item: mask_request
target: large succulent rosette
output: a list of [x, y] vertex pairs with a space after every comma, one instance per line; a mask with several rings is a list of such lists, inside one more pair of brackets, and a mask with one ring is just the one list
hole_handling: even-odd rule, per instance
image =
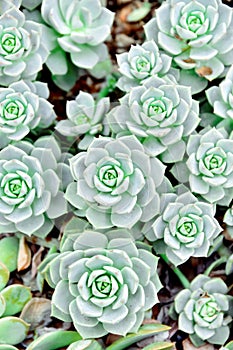
[[6, 86], [21, 79], [34, 80], [41, 69], [48, 56], [48, 52], [41, 41], [42, 31], [41, 25], [32, 21], [26, 20], [24, 14], [16, 6], [9, 6], [11, 7], [0, 16], [0, 60], [1, 64], [0, 69], [1, 86]]
[[[215, 0], [208, 2], [205, 0], [192, 1], [188, 0], [168, 0], [163, 2], [160, 8], [156, 10], [156, 17], [149, 21], [145, 26], [145, 31], [147, 40], [154, 39], [164, 51], [173, 57], [173, 62], [185, 72], [191, 71], [197, 75], [206, 79], [212, 80], [224, 74], [224, 68], [233, 64], [233, 43], [231, 39], [233, 31], [233, 25], [232, 10], [227, 6], [223, 4], [221, 0]], [[191, 75], [187, 77], [187, 84], [192, 84]]]
[[[103, 43], [110, 34], [113, 21], [114, 15], [111, 11], [101, 5], [100, 0], [82, 0], [78, 1], [56, 0], [52, 1], [48, 0], [43, 0], [41, 10], [42, 17], [49, 27], [45, 28], [45, 34], [44, 38], [50, 51], [46, 64], [55, 77], [55, 82], [59, 84], [63, 89], [68, 90], [74, 85], [77, 77], [77, 68], [93, 69], [99, 63], [107, 60], [108, 56], [106, 47]], [[65, 54], [68, 53], [69, 57]]]
[[68, 183], [71, 179], [69, 167], [65, 162], [66, 155], [62, 155], [58, 144], [53, 137], [49, 137], [45, 136], [40, 138], [33, 144], [26, 141], [22, 141], [6, 147], [0, 151], [0, 219], [0, 232], [19, 232], [29, 236], [33, 234], [43, 237], [47, 235], [52, 229], [54, 225], [54, 220], [64, 214], [68, 212], [67, 202], [64, 197], [64, 191]]
[[93, 139], [96, 134], [103, 132], [104, 128], [104, 122], [105, 116], [108, 111], [110, 107], [110, 102], [108, 97], [102, 98], [98, 101], [95, 101], [92, 95], [81, 90], [75, 99], [76, 100], [68, 101], [66, 105], [66, 112], [68, 119], [59, 121], [55, 128], [58, 131], [63, 135], [68, 136], [72, 136], [78, 138], [79, 136], [84, 134], [83, 138], [78, 144], [79, 149], [86, 149]]
[[232, 304], [232, 298], [228, 294], [227, 296], [228, 288], [221, 278], [213, 278], [203, 275], [198, 275], [191, 283], [189, 289], [182, 290], [175, 298], [174, 304], [176, 312], [178, 316], [178, 325], [179, 329], [189, 334], [191, 340], [196, 347], [203, 345], [205, 341], [214, 344], [223, 345], [228, 339], [230, 332], [228, 324], [230, 323], [232, 319], [230, 315]]
[[117, 85], [121, 90], [125, 91], [129, 91], [132, 87], [141, 85], [144, 81], [152, 76], [157, 76], [162, 77], [169, 73], [170, 68], [171, 64], [171, 57], [159, 51], [157, 44], [152, 40], [139, 45], [133, 46], [132, 45], [129, 51], [117, 55], [117, 61], [119, 66], [119, 70], [122, 75], [118, 80]]
[[224, 127], [230, 133], [233, 128], [233, 67], [231, 67], [228, 72], [224, 80], [217, 86], [212, 86], [206, 91], [206, 95], [209, 103], [212, 107], [210, 113], [206, 113], [205, 108], [202, 117], [202, 125], [210, 125], [218, 127], [216, 128]]
[[205, 128], [198, 134], [194, 134], [190, 136], [187, 145], [187, 153], [188, 157], [181, 162], [176, 163], [173, 167], [172, 170], [173, 175], [181, 182], [188, 182], [192, 192], [197, 194], [204, 198], [207, 202], [228, 206], [233, 198], [233, 142], [232, 135], [229, 137], [225, 129]]
[[61, 246], [61, 253], [56, 253], [43, 262], [40, 269], [49, 283], [55, 289], [52, 299], [52, 315], [64, 321], [72, 321], [75, 327], [84, 339], [101, 337], [109, 333], [124, 335], [130, 332], [136, 332], [141, 324], [146, 311], [158, 302], [157, 292], [161, 289], [161, 284], [157, 272], [158, 258], [148, 250], [137, 248], [133, 238], [127, 230], [119, 229], [112, 230], [103, 234], [89, 229], [79, 233], [73, 232], [63, 239]]
[[175, 162], [181, 160], [185, 152], [186, 141], [187, 137], [195, 130], [200, 120], [198, 116], [199, 110], [198, 102], [192, 99], [190, 87], [179, 85], [169, 79], [153, 77], [141, 86], [135, 87], [120, 100], [120, 106], [113, 108], [109, 114], [107, 119], [113, 132], [120, 135], [130, 133], [135, 135], [142, 143], [149, 154], [153, 156], [161, 155], [161, 159], [165, 162]]
[[40, 82], [21, 81], [13, 83], [7, 88], [0, 88], [0, 146], [3, 147], [13, 141], [18, 141], [22, 139], [32, 130], [36, 128], [48, 128], [56, 118], [56, 114], [53, 110], [53, 105], [47, 101], [49, 94], [47, 84]]
[[207, 257], [210, 249], [214, 247], [215, 241], [222, 229], [214, 217], [215, 211], [214, 205], [200, 201], [186, 188], [182, 185], [179, 185], [176, 189], [176, 193], [166, 193], [161, 196], [161, 205], [160, 214], [153, 223], [149, 223], [145, 225], [144, 230], [146, 237], [149, 241], [154, 242], [154, 248], [157, 254], [165, 254], [174, 265], [178, 265], [183, 263], [188, 260], [191, 256], [198, 257]]
[[131, 228], [135, 224], [140, 221], [144, 222], [151, 219], [158, 213], [160, 199], [159, 201], [158, 187], [163, 184], [165, 167], [158, 159], [148, 156], [139, 141], [133, 136], [125, 136], [114, 140], [113, 138], [104, 137], [94, 140], [88, 148], [86, 152], [81, 152], [70, 159], [70, 166], [74, 182], [69, 185], [65, 194], [68, 201], [77, 209], [76, 214], [79, 216], [85, 216], [95, 228], [109, 228], [114, 226]]

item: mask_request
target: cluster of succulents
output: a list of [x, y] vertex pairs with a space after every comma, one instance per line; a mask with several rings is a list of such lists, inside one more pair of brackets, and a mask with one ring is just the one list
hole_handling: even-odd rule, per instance
[[[116, 55], [119, 73], [113, 67], [106, 42], [111, 36], [114, 14], [102, 0], [1, 0], [0, 5], [0, 350], [12, 349], [27, 336], [29, 324], [18, 314], [32, 297], [30, 289], [20, 284], [11, 285], [10, 273], [27, 269], [31, 263], [30, 244], [40, 244], [46, 251], [33, 261], [33, 270], [37, 272], [36, 286], [41, 292], [46, 280], [51, 292], [51, 316], [64, 322], [70, 322], [74, 330], [59, 330], [37, 338], [28, 346], [28, 350], [56, 348], [102, 350], [103, 344], [95, 340], [110, 333], [122, 336], [111, 349], [123, 349], [148, 335], [167, 332], [156, 345], [156, 349], [171, 349], [171, 345], [165, 341], [169, 327], [159, 324], [141, 326], [159, 300], [162, 287], [160, 272], [164, 260], [175, 272], [184, 288], [174, 298], [170, 316], [177, 318], [178, 329], [186, 333], [197, 348], [205, 343], [225, 345], [230, 335], [232, 299], [226, 283], [220, 278], [209, 277], [211, 270], [224, 262], [226, 277], [233, 273], [232, 251], [226, 247], [222, 231], [226, 227], [225, 238], [233, 237], [233, 44], [233, 10], [219, 0], [209, 3], [204, 0], [165, 0], [143, 28], [145, 40]], [[200, 274], [190, 282], [177, 266], [192, 263], [192, 258], [204, 258], [208, 266], [206, 271], [200, 266]], [[101, 90], [93, 94], [79, 85], [79, 77], [91, 76], [89, 83], [97, 80]], [[133, 21], [149, 14], [151, 5], [146, 2], [134, 11]], [[64, 113], [56, 110], [57, 90], [65, 103]], [[20, 328], [11, 339], [6, 329], [12, 326]], [[57, 85], [55, 94], [49, 96], [53, 81]], [[7, 254], [14, 260], [8, 264]], [[20, 263], [21, 255], [26, 261]]]

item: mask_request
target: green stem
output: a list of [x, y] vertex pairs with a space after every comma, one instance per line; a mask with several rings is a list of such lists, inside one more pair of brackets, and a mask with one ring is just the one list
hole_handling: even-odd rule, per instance
[[181, 271], [180, 269], [171, 263], [165, 254], [161, 254], [161, 256], [163, 259], [169, 266], [177, 276], [179, 279], [184, 288], [188, 288], [190, 287], [190, 283], [189, 281], [186, 277]]
[[212, 271], [213, 270], [220, 265], [227, 262], [228, 257], [224, 256], [220, 258], [212, 263], [211, 264], [206, 270], [205, 269], [204, 275], [207, 275], [208, 276]]
[[110, 93], [114, 91], [118, 79], [116, 75], [112, 74], [107, 78], [106, 82], [106, 86], [105, 86], [100, 90], [98, 94], [98, 98], [96, 99], [100, 100], [102, 98], [107, 97]]

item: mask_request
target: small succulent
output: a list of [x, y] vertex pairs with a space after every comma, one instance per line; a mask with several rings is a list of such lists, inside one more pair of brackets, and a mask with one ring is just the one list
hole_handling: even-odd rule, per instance
[[117, 82], [117, 85], [121, 90], [129, 92], [132, 87], [141, 85], [145, 80], [153, 76], [157, 76], [162, 77], [166, 75], [169, 71], [171, 64], [171, 57], [159, 51], [157, 44], [152, 40], [146, 42], [141, 45], [131, 46], [129, 52], [125, 52], [117, 55], [117, 61], [119, 66], [119, 70], [122, 75]]
[[202, 119], [204, 117], [204, 125], [209, 125], [216, 126], [217, 128], [221, 127], [225, 127], [229, 133], [233, 128], [233, 65], [229, 70], [224, 80], [217, 86], [212, 86], [206, 91], [206, 95], [209, 103], [213, 109], [213, 113], [203, 113]]
[[228, 288], [221, 278], [211, 278], [205, 275], [198, 275], [191, 283], [189, 289], [182, 290], [175, 298], [174, 304], [175, 310], [178, 315], [178, 328], [183, 331], [189, 334], [191, 340], [196, 347], [203, 345], [205, 341], [206, 341], [212, 344], [223, 345], [227, 340], [230, 333], [228, 324], [231, 322], [231, 316], [229, 315], [232, 301], [232, 297], [227, 296]]
[[[154, 39], [163, 50], [168, 54], [173, 57], [174, 64], [182, 69], [184, 74], [189, 71], [192, 71], [193, 75], [201, 76], [210, 81], [225, 74], [225, 69], [233, 63], [233, 43], [230, 38], [233, 31], [233, 25], [232, 10], [220, 0], [214, 0], [210, 3], [203, 0], [192, 1], [188, 0], [168, 0], [163, 2], [159, 9], [156, 10], [156, 17], [150, 20], [145, 26], [145, 32], [147, 40]], [[187, 84], [192, 84], [191, 75], [187, 75]]]
[[232, 136], [229, 137], [225, 129], [205, 128], [197, 134], [190, 135], [187, 145], [187, 150], [188, 159], [177, 163], [173, 166], [172, 171], [173, 175], [181, 182], [189, 182], [191, 191], [201, 196], [207, 201], [211, 203], [216, 203], [220, 205], [229, 205], [233, 197], [233, 141]]
[[56, 118], [56, 116], [53, 110], [53, 105], [46, 100], [49, 96], [49, 91], [46, 83], [38, 82], [22, 81], [10, 84], [8, 88], [0, 88], [0, 146], [3, 147], [13, 141], [18, 141], [22, 139], [32, 130], [36, 128], [48, 128]]
[[139, 221], [145, 222], [151, 219], [158, 213], [159, 207], [159, 200], [158, 187], [163, 184], [165, 167], [158, 159], [148, 156], [140, 143], [133, 134], [130, 136], [125, 136], [115, 139], [108, 137], [102, 137], [94, 140], [88, 148], [86, 152], [81, 152], [70, 159], [70, 166], [72, 175], [74, 180], [67, 188], [65, 197], [74, 207], [78, 209], [75, 213], [79, 216], [86, 216], [90, 223], [96, 228], [109, 228], [114, 226], [131, 228]]
[[94, 138], [94, 135], [102, 132], [104, 127], [103, 122], [104, 118], [110, 107], [110, 102], [108, 97], [103, 98], [96, 102], [95, 101], [91, 94], [81, 91], [80, 91], [75, 100], [68, 101], [66, 105], [66, 111], [68, 119], [58, 122], [55, 128], [58, 131], [63, 135], [77, 137], [84, 134], [84, 138], [79, 142], [78, 147], [84, 149], [86, 149]]
[[153, 156], [161, 155], [162, 162], [176, 162], [182, 159], [185, 152], [185, 138], [193, 132], [197, 126], [200, 120], [198, 116], [199, 110], [198, 102], [192, 99], [190, 87], [183, 86], [164, 78], [153, 77], [141, 86], [135, 87], [120, 100], [120, 105], [112, 109], [108, 116], [108, 120], [110, 127], [114, 133], [121, 135], [129, 133], [135, 135], [142, 143], [148, 153]]
[[217, 238], [222, 229], [214, 217], [215, 211], [214, 205], [200, 201], [185, 187], [182, 185], [176, 186], [176, 193], [166, 193], [161, 195], [161, 203], [160, 214], [153, 223], [150, 229], [145, 227], [144, 230], [146, 230], [145, 234], [148, 240], [154, 243], [154, 248], [157, 254], [166, 254], [170, 262], [172, 262], [176, 266], [185, 262], [192, 256], [197, 257], [204, 257], [208, 256], [209, 250], [214, 244], [215, 238]]
[[100, 0], [82, 0], [73, 2], [58, 0], [52, 2], [49, 0], [43, 0], [41, 10], [42, 17], [49, 27], [45, 28], [45, 39], [50, 52], [48, 59], [46, 64], [54, 76], [58, 78], [55, 82], [60, 84], [61, 88], [70, 89], [75, 82], [77, 76], [75, 72], [77, 68], [93, 69], [98, 64], [106, 60], [108, 56], [106, 47], [103, 43], [109, 35], [113, 21], [114, 15], [111, 11], [101, 5]]
[[24, 14], [15, 6], [9, 6], [11, 7], [0, 16], [0, 28], [1, 32], [0, 43], [0, 58], [1, 62], [0, 73], [1, 85], [6, 86], [21, 79], [34, 80], [41, 69], [48, 56], [48, 51], [44, 46], [41, 39], [42, 33], [41, 25], [32, 21], [26, 20]]
[[67, 202], [64, 197], [64, 191], [70, 179], [69, 167], [64, 161], [65, 155], [61, 154], [61, 151], [57, 142], [52, 136], [41, 137], [33, 144], [27, 141], [20, 141], [6, 147], [0, 151], [0, 191], [1, 195], [0, 202], [0, 232], [20, 232], [29, 236], [33, 234], [43, 237], [50, 232], [54, 225], [54, 220], [68, 211]]
[[51, 287], [55, 289], [52, 299], [52, 315], [64, 321], [72, 321], [76, 329], [83, 338], [98, 338], [110, 333], [125, 335], [130, 332], [136, 332], [141, 324], [146, 311], [158, 302], [157, 292], [162, 288], [157, 272], [158, 258], [148, 250], [137, 247], [130, 233], [124, 229], [117, 229], [102, 233], [88, 229], [80, 233], [65, 234], [61, 243], [60, 249], [61, 253], [54, 253], [54, 256], [50, 256], [48, 264], [44, 261], [40, 268]]

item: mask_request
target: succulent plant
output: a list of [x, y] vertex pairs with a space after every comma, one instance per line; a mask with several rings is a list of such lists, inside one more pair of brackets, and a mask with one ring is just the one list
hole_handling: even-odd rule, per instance
[[124, 335], [130, 332], [136, 332], [141, 324], [146, 311], [158, 302], [157, 293], [161, 286], [157, 272], [158, 258], [148, 250], [137, 247], [130, 232], [125, 229], [113, 229], [108, 232], [101, 233], [89, 229], [82, 232], [65, 235], [61, 243], [60, 249], [61, 253], [55, 253], [50, 258], [48, 263], [43, 262], [40, 268], [51, 287], [55, 289], [52, 299], [52, 315], [64, 321], [72, 321], [76, 329], [84, 339], [101, 337], [110, 332], [115, 334]]
[[[145, 32], [147, 40], [154, 39], [163, 50], [168, 54], [173, 57], [173, 63], [182, 69], [184, 76], [188, 73], [186, 81], [190, 86], [192, 83], [190, 72], [194, 75], [200, 76], [210, 81], [225, 74], [224, 68], [230, 66], [233, 62], [233, 43], [230, 38], [233, 31], [233, 25], [232, 10], [220, 0], [215, 0], [209, 3], [204, 0], [191, 1], [187, 0], [168, 0], [163, 2], [159, 9], [156, 10], [156, 17], [150, 20], [145, 26]], [[200, 81], [202, 88], [204, 87]]]
[[182, 159], [185, 152], [185, 138], [195, 130], [200, 120], [198, 116], [199, 110], [198, 102], [192, 99], [191, 92], [189, 87], [179, 85], [165, 78], [152, 77], [141, 86], [135, 87], [120, 100], [120, 105], [112, 109], [109, 114], [107, 119], [113, 132], [120, 136], [129, 133], [134, 134], [142, 143], [148, 153], [153, 156], [161, 155], [162, 162], [176, 162]]
[[148, 224], [145, 225], [144, 229], [146, 237], [149, 241], [154, 242], [154, 248], [157, 254], [166, 254], [167, 258], [176, 266], [185, 262], [192, 256], [197, 257], [207, 257], [211, 246], [214, 246], [215, 237], [217, 238], [222, 229], [214, 217], [215, 211], [214, 205], [198, 200], [185, 186], [180, 185], [176, 187], [176, 193], [166, 193], [161, 195], [161, 203], [160, 214], [148, 228]]
[[229, 205], [233, 197], [233, 141], [232, 136], [229, 137], [225, 129], [205, 128], [197, 134], [190, 135], [187, 145], [187, 150], [188, 160], [184, 159], [182, 162], [178, 162], [173, 166], [172, 171], [173, 175], [181, 182], [189, 182], [191, 191], [201, 196], [207, 201], [211, 203], [216, 203], [220, 205]]
[[67, 203], [64, 197], [64, 191], [70, 179], [69, 167], [65, 162], [63, 155], [56, 140], [51, 136], [40, 137], [33, 145], [27, 141], [23, 141], [17, 142], [13, 145], [9, 145], [0, 151], [0, 180], [1, 178], [0, 191], [1, 195], [0, 202], [0, 232], [20, 232], [27, 235], [37, 235], [44, 237], [50, 232], [54, 225], [54, 220], [68, 211]]
[[158, 213], [159, 207], [159, 200], [158, 187], [163, 184], [165, 167], [158, 159], [148, 156], [140, 143], [134, 135], [121, 137], [115, 139], [108, 137], [102, 137], [94, 140], [88, 148], [86, 152], [81, 152], [70, 159], [70, 166], [72, 175], [74, 180], [67, 188], [65, 195], [66, 199], [78, 210], [74, 213], [80, 216], [86, 216], [90, 223], [96, 228], [109, 228], [113, 226], [131, 228], [139, 221], [144, 222], [151, 219]]
[[48, 52], [41, 40], [42, 29], [40, 24], [32, 21], [26, 20], [24, 14], [15, 6], [9, 6], [11, 7], [0, 16], [0, 27], [1, 31], [0, 46], [0, 58], [1, 62], [0, 73], [1, 85], [6, 86], [21, 79], [34, 80], [41, 69], [48, 56]]
[[52, 2], [49, 0], [43, 0], [41, 10], [42, 17], [49, 27], [45, 28], [45, 39], [50, 52], [48, 59], [45, 63], [55, 77], [55, 82], [59, 84], [61, 88], [69, 90], [75, 82], [77, 77], [76, 71], [76, 67], [88, 69], [93, 69], [97, 64], [106, 60], [108, 56], [106, 47], [103, 43], [109, 35], [113, 21], [114, 15], [111, 11], [101, 5], [100, 0], [83, 0], [72, 2], [64, 0], [56, 0]]
[[223, 127], [230, 133], [233, 127], [233, 65], [229, 70], [224, 80], [217, 86], [212, 86], [206, 91], [206, 95], [209, 103], [212, 107], [212, 111], [209, 113], [203, 113], [202, 116], [203, 122], [202, 120], [202, 125], [207, 126], [205, 125], [210, 125], [215, 126], [218, 128]]
[[36, 128], [48, 128], [56, 118], [56, 116], [53, 110], [53, 105], [46, 100], [49, 96], [49, 91], [46, 83], [25, 81], [21, 80], [21, 81], [13, 83], [7, 88], [0, 88], [0, 135], [1, 139], [0, 144], [1, 148], [2, 148], [12, 141], [18, 141], [22, 139], [32, 130]]
[[66, 105], [66, 111], [68, 119], [59, 121], [55, 128], [58, 131], [63, 135], [77, 137], [84, 134], [84, 138], [79, 142], [78, 147], [82, 149], [86, 149], [94, 138], [95, 134], [101, 133], [104, 127], [103, 122], [105, 115], [108, 111], [110, 107], [110, 102], [108, 97], [100, 99], [99, 101], [95, 101], [91, 94], [81, 91], [80, 91], [75, 100], [68, 101]]
[[227, 296], [228, 288], [221, 278], [211, 278], [205, 275], [198, 275], [191, 283], [189, 289], [185, 289], [178, 293], [179, 294], [175, 297], [174, 304], [175, 310], [179, 317], [178, 320], [178, 328], [183, 331], [189, 334], [191, 340], [196, 347], [202, 346], [205, 341], [214, 344], [223, 345], [228, 338], [230, 333], [228, 324], [231, 322], [230, 310], [232, 299], [228, 294]]
[[117, 83], [117, 85], [121, 90], [129, 92], [132, 87], [141, 85], [144, 81], [153, 76], [157, 76], [162, 77], [168, 74], [171, 64], [171, 57], [159, 51], [157, 44], [152, 40], [145, 42], [141, 45], [132, 45], [129, 51], [116, 55], [120, 73], [122, 74]]

